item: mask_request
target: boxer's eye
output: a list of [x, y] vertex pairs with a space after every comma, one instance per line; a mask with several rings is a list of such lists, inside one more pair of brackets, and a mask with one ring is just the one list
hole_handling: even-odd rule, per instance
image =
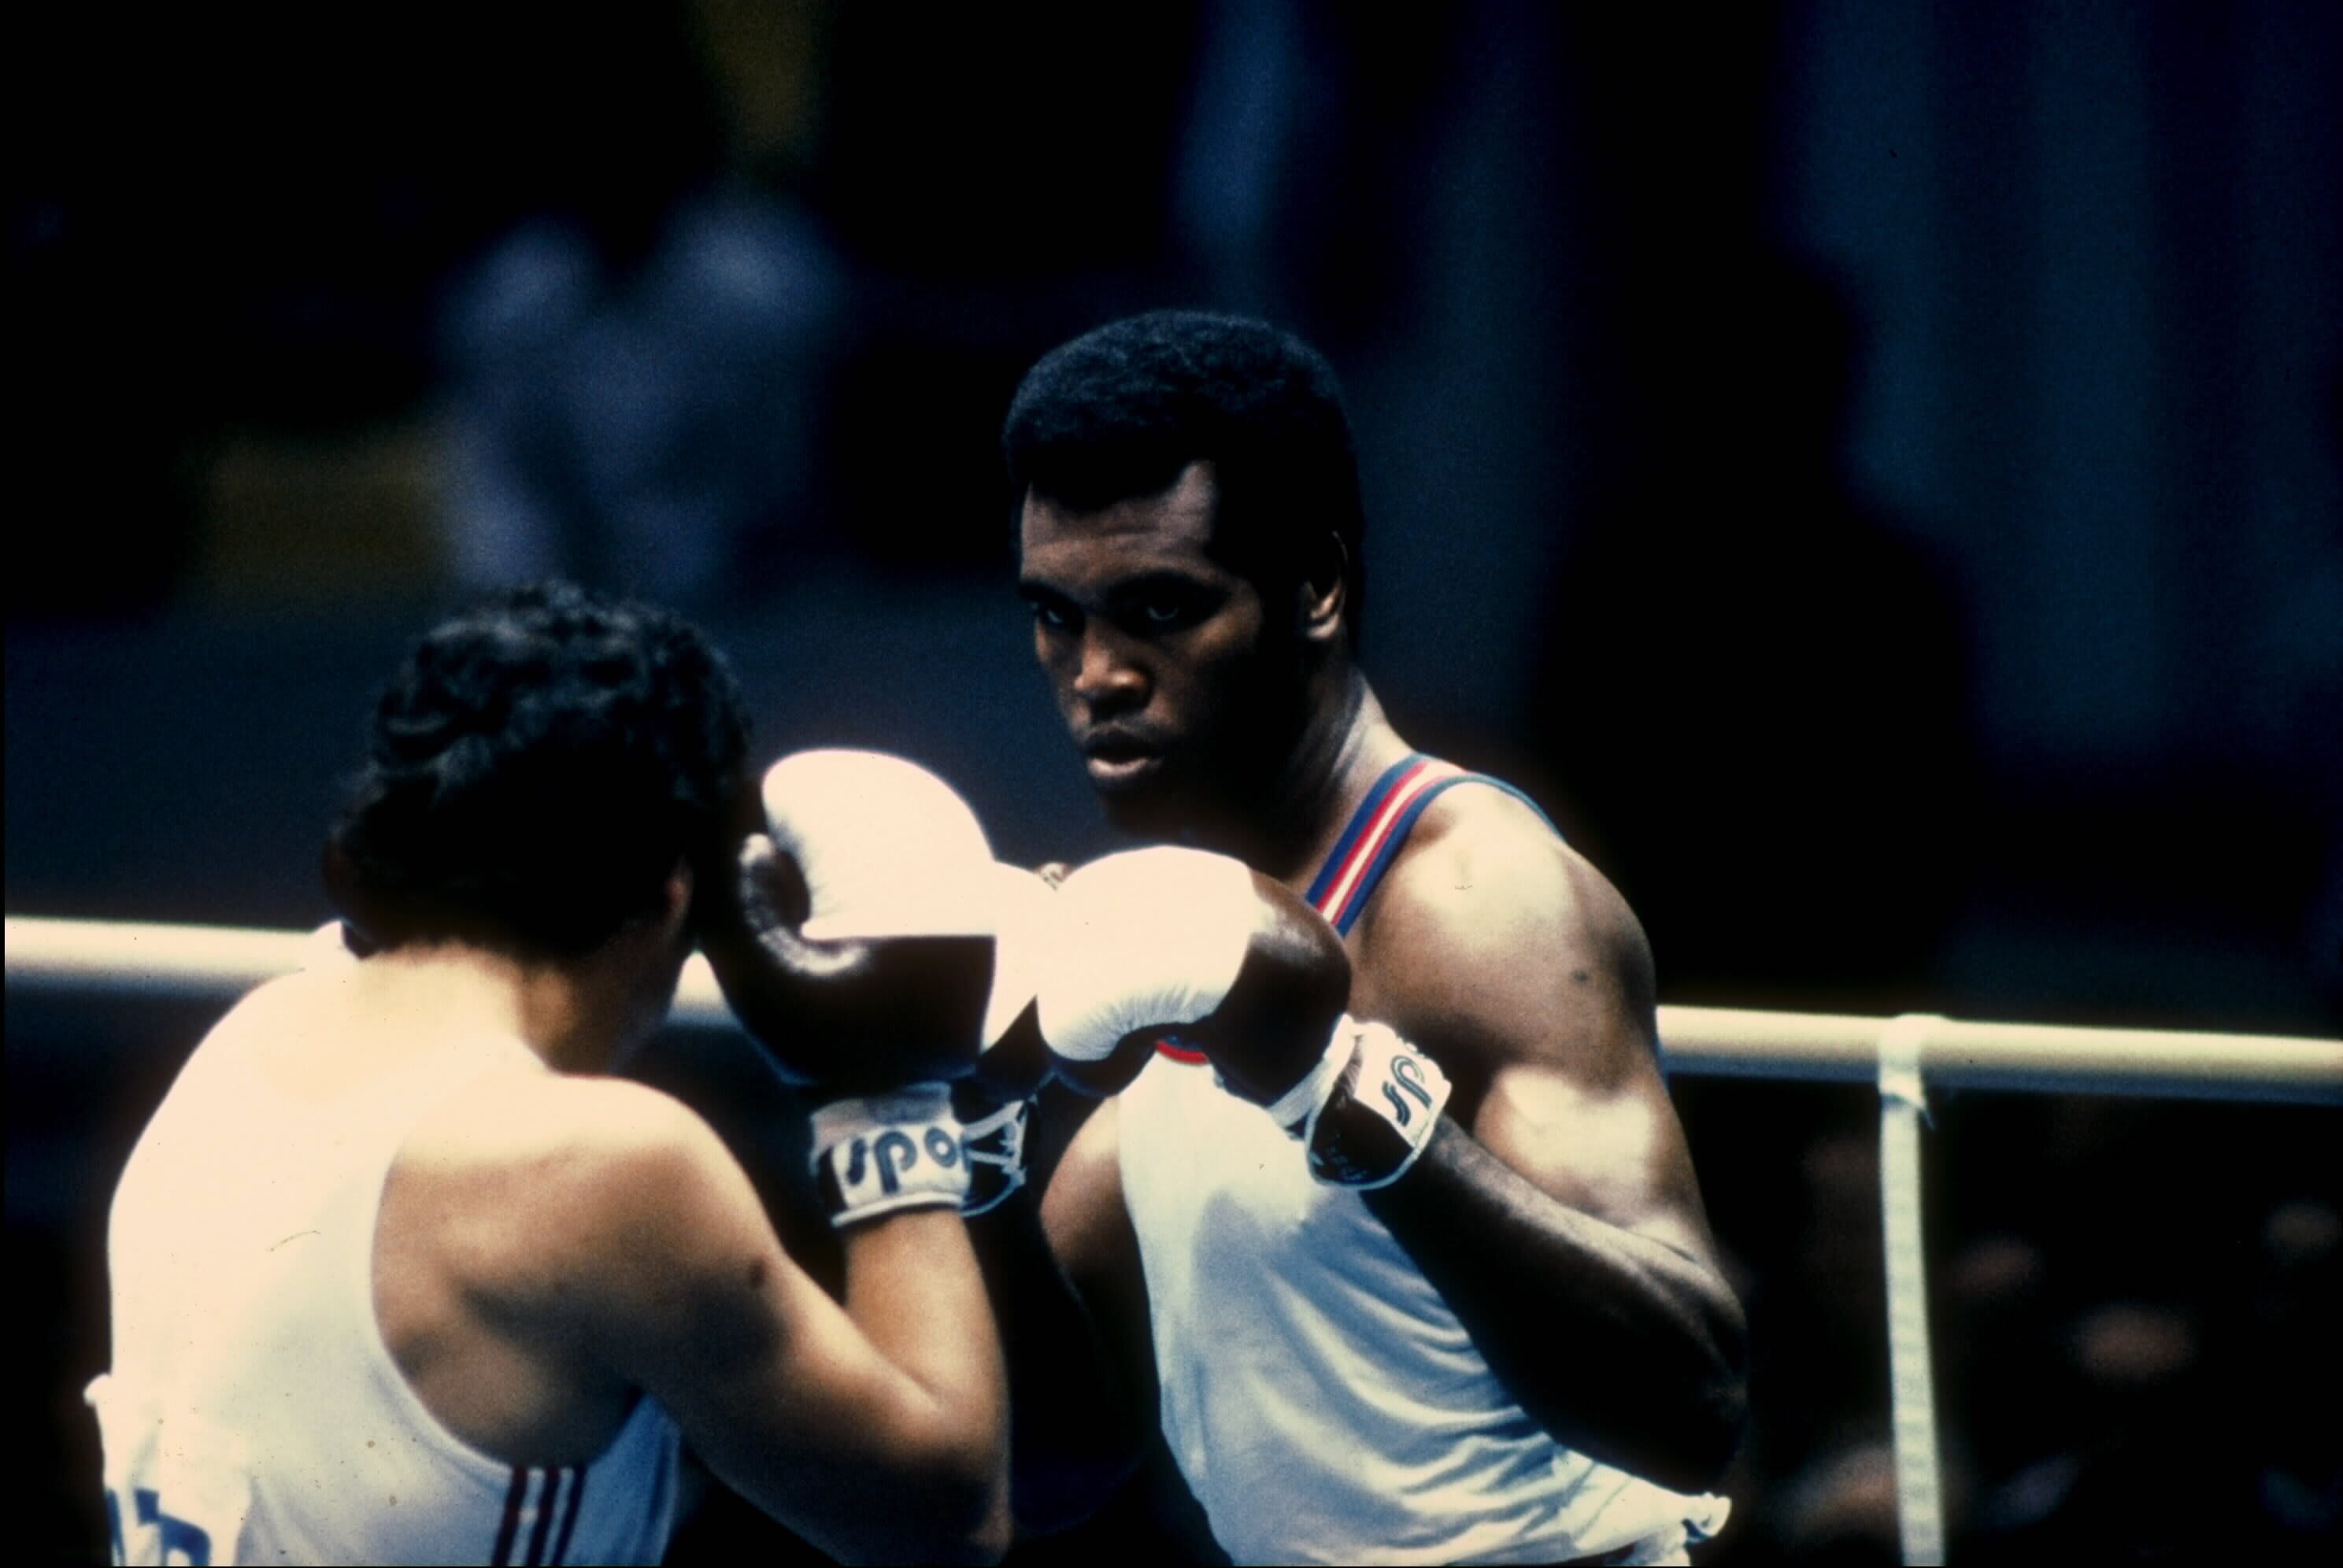
[[1035, 620], [1041, 627], [1056, 631], [1070, 631], [1075, 628], [1075, 617], [1066, 607], [1055, 603], [1036, 599], [1029, 602]]
[[1127, 629], [1143, 635], [1156, 635], [1185, 629], [1208, 618], [1220, 606], [1221, 597], [1182, 584], [1156, 584], [1121, 600], [1116, 608], [1115, 618]]

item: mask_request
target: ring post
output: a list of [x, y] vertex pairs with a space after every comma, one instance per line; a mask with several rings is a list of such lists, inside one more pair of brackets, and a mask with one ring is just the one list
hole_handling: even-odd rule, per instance
[[1885, 1248], [1885, 1276], [1898, 1520], [1904, 1562], [1908, 1564], [1942, 1564], [1945, 1560], [1938, 1444], [1934, 1406], [1923, 1234], [1919, 1129], [1926, 1112], [1920, 1050], [1931, 1028], [1945, 1021], [1933, 1016], [1906, 1014], [1891, 1020], [1879, 1038], [1877, 1079], [1881, 1100], [1880, 1171]]

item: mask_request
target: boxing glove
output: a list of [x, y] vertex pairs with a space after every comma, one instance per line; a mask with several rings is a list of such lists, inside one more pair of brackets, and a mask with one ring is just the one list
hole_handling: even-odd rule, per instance
[[760, 789], [767, 832], [748, 834], [739, 849], [734, 883], [712, 902], [700, 939], [728, 1002], [790, 1082], [822, 1094], [867, 1093], [961, 1077], [974, 1067], [990, 1000], [999, 871], [972, 812], [945, 782], [903, 759], [866, 751], [820, 750], [793, 754], [769, 769]]
[[1157, 1043], [1169, 1040], [1206, 1053], [1224, 1088], [1258, 1105], [1302, 1144], [1312, 1175], [1332, 1184], [1372, 1189], [1397, 1179], [1421, 1155], [1450, 1089], [1437, 1064], [1382, 1024], [1358, 1022], [1345, 1012], [1351, 968], [1339, 939], [1315, 910], [1286, 887], [1224, 857], [1168, 847], [1108, 857], [1068, 876], [1058, 895], [1059, 942], [1038, 995], [1037, 1020], [1063, 1077], [1095, 1092], [1113, 1092], [1129, 1082]]
[[1056, 895], [1057, 941], [1038, 995], [1037, 1021], [1064, 1078], [1092, 1093], [1112, 1093], [1130, 1081], [1157, 1044], [1168, 1040], [1206, 1051], [1232, 1091], [1262, 1104], [1276, 1100], [1320, 1063], [1348, 995], [1351, 968], [1339, 940], [1315, 911], [1286, 888], [1228, 857], [1167, 846], [1108, 856], [1069, 873]]
[[872, 752], [822, 750], [785, 757], [766, 773], [760, 791], [767, 832], [747, 834], [738, 854], [737, 875], [703, 925], [702, 944], [734, 1013], [763, 1044], [782, 1074], [820, 1102], [812, 1116], [811, 1164], [818, 1186], [841, 1228], [909, 1208], [960, 1205], [970, 1187], [963, 1127], [950, 1107], [947, 1083], [973, 1070], [994, 1001], [996, 934], [1003, 879], [972, 813], [948, 784], [906, 760]]
[[1033, 1096], [1052, 1073], [1054, 1062], [1038, 1027], [1035, 996], [1044, 959], [1057, 940], [1051, 923], [1055, 899], [1051, 884], [1034, 872], [1004, 866], [998, 870], [993, 977], [983, 1032], [983, 1047], [975, 1070], [951, 1085], [951, 1105], [964, 1126], [963, 1151], [970, 1181], [961, 1212], [973, 1217], [998, 1206], [1025, 1184], [1025, 1138]]

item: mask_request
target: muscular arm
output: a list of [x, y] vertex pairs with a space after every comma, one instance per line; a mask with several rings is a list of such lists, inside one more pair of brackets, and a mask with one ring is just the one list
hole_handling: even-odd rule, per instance
[[747, 1179], [707, 1126], [682, 1108], [633, 1086], [592, 1086], [629, 1099], [599, 1140], [589, 1134], [568, 1197], [582, 1218], [558, 1225], [563, 1242], [541, 1282], [540, 1309], [565, 1317], [585, 1352], [662, 1402], [714, 1472], [751, 1501], [841, 1560], [987, 1560], [1007, 1546], [1005, 1378], [979, 1271], [960, 1217], [950, 1210], [911, 1210], [853, 1226], [844, 1232], [845, 1303], [834, 1302], [783, 1253]]
[[1353, 1012], [1385, 1020], [1442, 1063], [1458, 1088], [1448, 1115], [1409, 1174], [1366, 1199], [1455, 1311], [1496, 1373], [1534, 1417], [1570, 1445], [1672, 1488], [1695, 1490], [1713, 1483], [1729, 1461], [1744, 1422], [1744, 1322], [1717, 1270], [1688, 1153], [1658, 1068], [1650, 951], [1631, 910], [1597, 872], [1534, 826], [1504, 819], [1519, 809], [1490, 801], [1478, 817], [1432, 838], [1393, 868], [1361, 940]]

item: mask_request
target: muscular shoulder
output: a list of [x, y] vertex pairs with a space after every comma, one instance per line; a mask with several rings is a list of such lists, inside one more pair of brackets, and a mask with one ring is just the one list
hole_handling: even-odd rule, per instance
[[1654, 990], [1650, 951], [1639, 921], [1613, 885], [1525, 805], [1502, 791], [1467, 784], [1447, 789], [1429, 807], [1376, 893], [1353, 941], [1358, 971], [1353, 1010], [1385, 1019], [1440, 1058], [1463, 1088], [1504, 1066], [1536, 1061], [1559, 1065], [1580, 1079], [1601, 1079], [1630, 1064], [1615, 1060], [1622, 1048], [1648, 1050]]
[[527, 1314], [584, 1310], [598, 1302], [621, 1311], [630, 1292], [657, 1292], [660, 1273], [689, 1272], [708, 1261], [700, 1253], [739, 1251], [758, 1211], [751, 1188], [711, 1129], [688, 1108], [659, 1091], [625, 1081], [518, 1071], [485, 1079], [420, 1122], [400, 1154], [393, 1182], [408, 1190], [407, 1214], [431, 1227], [433, 1250], [463, 1289], [488, 1302]]

